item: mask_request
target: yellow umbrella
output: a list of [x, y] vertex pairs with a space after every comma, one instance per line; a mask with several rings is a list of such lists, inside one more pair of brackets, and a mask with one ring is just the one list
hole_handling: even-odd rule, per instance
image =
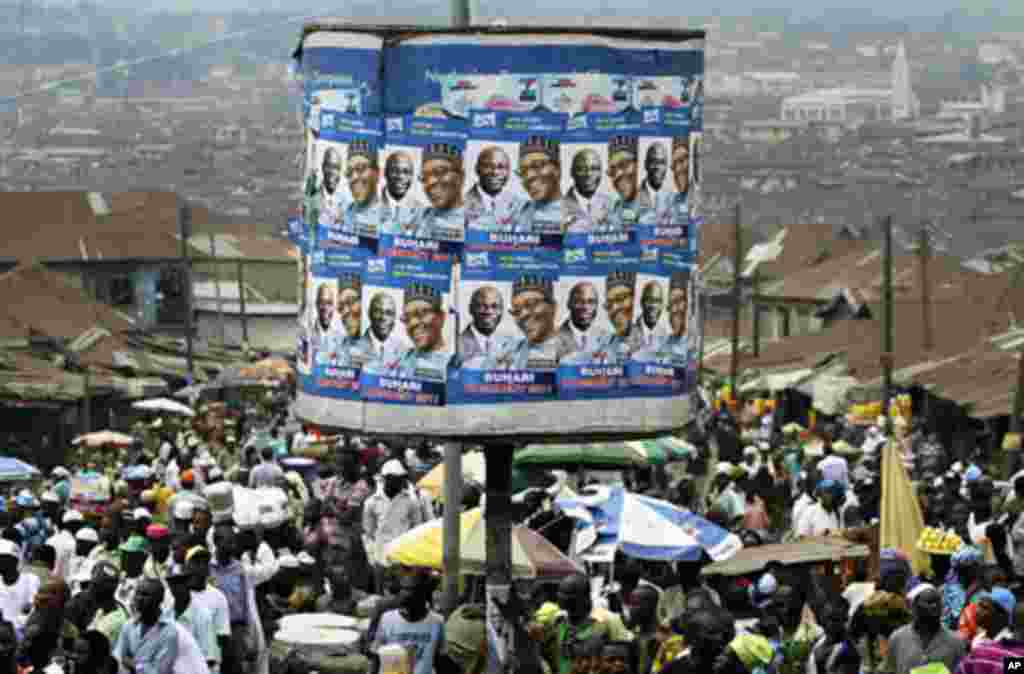
[[891, 441], [882, 449], [882, 489], [880, 513], [880, 548], [897, 548], [907, 555], [911, 562], [915, 574], [924, 574], [930, 567], [930, 559], [928, 554], [918, 549], [916, 544], [924, 525], [924, 521], [919, 502], [903, 463], [896, 443]]
[[[483, 452], [473, 452], [462, 455], [462, 471], [464, 481], [473, 481], [482, 485], [485, 484], [485, 461]], [[442, 462], [429, 471], [416, 485], [426, 492], [433, 498], [444, 501], [445, 464]]]
[[[559, 578], [583, 572], [583, 568], [571, 560], [540, 534], [519, 524], [511, 529], [512, 575], [517, 578]], [[437, 519], [419, 526], [405, 533], [384, 547], [384, 556], [393, 563], [410, 567], [430, 568], [443, 571], [443, 519]], [[462, 513], [460, 519], [460, 569], [463, 574], [482, 575], [486, 570], [486, 524], [480, 507]]]

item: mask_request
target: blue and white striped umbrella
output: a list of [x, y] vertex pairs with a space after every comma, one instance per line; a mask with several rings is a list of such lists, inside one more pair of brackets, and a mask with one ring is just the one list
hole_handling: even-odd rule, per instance
[[696, 561], [704, 550], [714, 562], [729, 559], [744, 546], [738, 537], [692, 512], [664, 501], [628, 492], [621, 487], [598, 487], [585, 490], [578, 498], [562, 499], [555, 502], [565, 514], [577, 520], [576, 552], [586, 561], [610, 561], [616, 550], [621, 550], [627, 556], [642, 559], [670, 561]]
[[10, 482], [30, 480], [41, 475], [39, 470], [34, 466], [12, 457], [0, 457], [0, 482]]

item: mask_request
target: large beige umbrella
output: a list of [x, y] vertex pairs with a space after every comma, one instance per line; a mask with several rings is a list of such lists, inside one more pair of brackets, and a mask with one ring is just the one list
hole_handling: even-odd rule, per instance
[[84, 434], [77, 437], [71, 443], [76, 446], [83, 445], [90, 448], [109, 446], [124, 447], [132, 445], [135, 441], [132, 436], [110, 430], [101, 431]]
[[918, 549], [917, 541], [924, 526], [924, 521], [919, 501], [915, 493], [903, 462], [896, 442], [890, 441], [882, 450], [882, 489], [880, 513], [880, 548], [898, 548], [911, 560], [915, 574], [922, 574], [930, 568], [930, 559], [928, 554]]
[[[481, 485], [485, 484], [485, 461], [483, 452], [471, 452], [461, 456], [462, 472], [464, 481], [474, 481]], [[417, 484], [419, 488], [430, 494], [433, 498], [443, 500], [444, 496], [446, 469], [443, 461], [430, 470]]]

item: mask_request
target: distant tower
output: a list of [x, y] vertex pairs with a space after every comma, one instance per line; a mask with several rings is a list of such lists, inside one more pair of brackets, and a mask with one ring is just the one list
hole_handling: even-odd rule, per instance
[[909, 64], [904, 43], [901, 41], [898, 46], [896, 55], [892, 65], [891, 76], [891, 103], [893, 119], [909, 119], [915, 117], [917, 112], [917, 103], [912, 89]]

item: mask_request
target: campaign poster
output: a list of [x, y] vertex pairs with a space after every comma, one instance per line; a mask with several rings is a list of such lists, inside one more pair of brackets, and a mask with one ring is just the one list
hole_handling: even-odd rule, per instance
[[446, 398], [445, 393], [448, 368], [453, 355], [455, 332], [449, 314], [452, 303], [451, 280], [451, 263], [436, 263], [428, 259], [376, 256], [367, 262], [365, 295], [372, 299], [378, 296], [389, 299], [388, 306], [394, 304], [397, 322], [391, 330], [398, 330], [395, 344], [374, 354], [362, 370], [361, 382], [362, 400], [369, 402], [423, 406], [444, 406]]
[[637, 285], [639, 272], [645, 268], [639, 245], [619, 244], [571, 246], [567, 241], [564, 251], [556, 297], [559, 307], [565, 307], [566, 318], [559, 329], [569, 352], [560, 359], [558, 374], [559, 399], [566, 400], [633, 397], [637, 394], [630, 387], [630, 377], [627, 368], [634, 353], [641, 348], [640, 332], [636, 325], [638, 301]]
[[508, 252], [466, 251], [459, 289], [459, 332], [453, 369], [449, 378], [449, 404], [521, 402], [555, 399], [558, 361], [568, 350], [558, 331], [558, 313], [555, 295], [559, 270], [559, 258], [556, 251], [522, 249]]
[[[579, 179], [573, 176], [571, 191], [567, 190], [563, 208], [566, 212], [566, 246], [575, 248], [580, 246], [637, 243], [638, 227], [654, 225], [655, 219], [655, 206], [647, 192], [641, 190], [640, 171], [640, 134], [642, 127], [638, 118], [633, 112], [613, 115], [595, 114], [581, 115], [570, 119], [564, 141], [569, 144]], [[599, 183], [595, 174], [599, 165], [603, 173]]]
[[638, 300], [634, 329], [637, 346], [627, 366], [632, 390], [646, 397], [677, 395], [685, 385], [692, 352], [689, 336], [691, 274], [687, 264], [674, 268], [663, 264], [645, 265], [637, 276], [636, 289]]
[[[513, 232], [514, 219], [528, 202], [529, 198], [518, 175], [519, 142], [500, 139], [496, 129], [485, 127], [486, 131], [478, 134], [471, 133], [467, 143], [465, 164], [470, 175], [465, 196], [467, 236], [467, 244], [481, 244], [489, 232]], [[473, 118], [476, 123], [488, 123], [497, 117], [483, 112], [479, 118]]]
[[348, 400], [359, 400], [360, 371], [367, 358], [362, 340], [363, 290], [363, 278], [367, 263], [367, 251], [359, 248], [313, 251], [308, 294], [309, 318], [307, 332], [307, 343], [310, 380], [306, 390], [317, 395]]
[[355, 115], [378, 115], [382, 108], [382, 80], [383, 42], [381, 38], [367, 34], [324, 31], [311, 34], [303, 41], [301, 59], [301, 76], [304, 93], [304, 107], [308, 125], [319, 133], [320, 110], [329, 108]]
[[304, 249], [299, 256], [297, 295], [299, 302], [299, 309], [297, 315], [297, 355], [296, 359], [298, 375], [303, 376], [311, 374], [312, 368], [311, 353], [309, 336], [312, 319], [312, 306], [310, 302], [310, 288], [312, 284], [312, 268], [310, 255]]
[[326, 241], [326, 228], [334, 226], [339, 221], [350, 199], [347, 184], [342, 178], [346, 148], [344, 144], [330, 140], [314, 139], [308, 146], [302, 208], [305, 227], [304, 235], [310, 243], [318, 245], [322, 229]]
[[637, 232], [639, 242], [644, 248], [663, 249], [689, 246], [689, 232], [690, 214], [689, 203], [690, 169], [688, 160], [690, 143], [689, 134], [668, 135], [668, 129], [658, 125], [650, 126], [639, 139], [638, 148], [639, 156], [642, 160], [640, 190], [646, 201], [654, 205], [654, 218], [645, 220], [638, 225]]
[[514, 169], [520, 191], [516, 203], [510, 207], [506, 204], [504, 213], [494, 218], [480, 214], [485, 206], [474, 205], [472, 229], [477, 232], [493, 231], [534, 236], [559, 236], [562, 232], [562, 209], [560, 189], [562, 167], [559, 147], [564, 126], [565, 116], [546, 112], [521, 113], [507, 112], [473, 112], [470, 117], [469, 140], [478, 158], [487, 147], [503, 148], [511, 163], [515, 157]]
[[381, 173], [380, 156], [384, 143], [382, 124], [379, 118], [358, 116], [326, 110], [321, 113], [321, 127], [320, 142], [325, 144], [321, 160], [320, 206], [317, 217], [317, 240], [320, 247], [342, 247], [361, 246], [372, 248], [380, 233], [381, 202], [380, 195]]
[[464, 158], [466, 140], [465, 123], [458, 120], [419, 118], [412, 116], [391, 116], [386, 119], [387, 143], [384, 151], [386, 162], [382, 216], [384, 234], [390, 236], [459, 244], [464, 240], [466, 212], [464, 196], [466, 177]]

